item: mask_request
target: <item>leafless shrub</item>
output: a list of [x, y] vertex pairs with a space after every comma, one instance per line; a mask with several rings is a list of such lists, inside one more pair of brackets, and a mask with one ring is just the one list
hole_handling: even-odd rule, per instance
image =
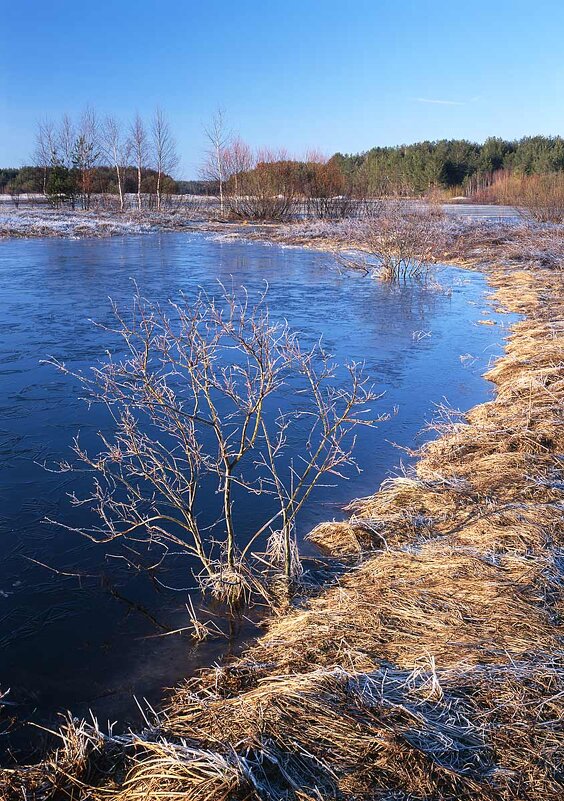
[[240, 216], [240, 204], [242, 184], [246, 175], [254, 166], [254, 156], [250, 147], [239, 136], [235, 136], [230, 138], [224, 151], [224, 162], [226, 182], [225, 190], [229, 198], [229, 211], [232, 216], [236, 217]]
[[344, 174], [335, 160], [326, 158], [315, 150], [306, 154], [305, 162], [300, 167], [301, 188], [304, 198], [305, 214], [315, 219], [343, 219], [351, 214], [354, 204]]
[[[170, 551], [187, 553], [200, 563], [200, 588], [231, 608], [246, 604], [254, 592], [264, 593], [264, 567], [269, 576], [282, 572], [289, 585], [300, 573], [295, 537], [295, 520], [311, 493], [325, 476], [339, 477], [353, 464], [354, 428], [374, 424], [366, 405], [377, 398], [359, 364], [349, 364], [345, 383], [337, 376], [336, 367], [320, 345], [305, 351], [287, 325], [271, 321], [264, 295], [254, 304], [223, 289], [218, 301], [202, 294], [192, 303], [184, 298], [166, 310], [136, 295], [132, 313], [126, 317], [115, 308], [116, 327], [112, 330], [125, 343], [126, 355], [118, 361], [111, 358], [87, 374], [76, 373], [89, 401], [105, 403], [115, 422], [114, 434], [101, 434], [102, 450], [94, 456], [86, 452], [76, 439], [74, 449], [80, 463], [94, 471], [93, 490], [87, 498], [73, 498], [75, 504], [86, 504], [98, 514], [101, 523], [80, 533], [101, 544], [119, 540], [126, 544], [156, 548], [162, 561]], [[238, 531], [233, 506], [249, 495], [269, 497], [268, 512], [256, 531]], [[210, 496], [202, 491], [202, 483], [215, 486], [218, 503], [216, 524], [205, 526], [200, 517], [204, 509], [210, 517]], [[259, 561], [250, 548], [271, 531], [270, 551]], [[291, 409], [277, 408], [281, 392], [292, 393]], [[52, 362], [65, 373], [71, 372], [61, 363]]]
[[358, 232], [356, 243], [363, 251], [345, 256], [338, 254], [339, 261], [348, 267], [361, 270], [366, 274], [376, 272], [382, 280], [389, 281], [407, 280], [409, 278], [421, 279], [426, 277], [444, 238], [443, 215], [441, 211], [428, 205], [421, 205], [399, 200], [394, 200], [375, 206], [372, 213], [368, 213], [362, 223], [362, 233]]
[[[251, 154], [251, 166], [244, 172], [236, 174], [238, 193], [230, 204], [230, 215], [236, 218], [260, 221], [284, 221], [292, 218], [295, 214], [299, 197], [299, 188], [295, 170], [295, 164], [284, 151], [275, 151], [264, 149]], [[235, 174], [231, 180], [231, 185], [235, 188]]]

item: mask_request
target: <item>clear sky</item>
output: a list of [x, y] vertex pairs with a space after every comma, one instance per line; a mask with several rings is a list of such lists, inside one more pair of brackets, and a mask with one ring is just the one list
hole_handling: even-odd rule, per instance
[[454, 137], [482, 140], [491, 134], [511, 138], [533, 133], [564, 134], [564, 2], [558, 0], [262, 0], [58, 0], [0, 0], [0, 167], [30, 163], [36, 120], [47, 116], [56, 119], [65, 111], [77, 116], [86, 105], [127, 119], [137, 111], [149, 116], [157, 103], [167, 112], [176, 134], [182, 159], [180, 177], [196, 177], [204, 148], [202, 126], [218, 106], [225, 108], [232, 128], [252, 145], [284, 146], [296, 156], [313, 147], [327, 153], [360, 151], [372, 146]]

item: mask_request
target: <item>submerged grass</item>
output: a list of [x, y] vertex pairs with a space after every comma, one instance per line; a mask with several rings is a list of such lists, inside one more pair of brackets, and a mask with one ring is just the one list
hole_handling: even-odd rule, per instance
[[[460, 417], [444, 411], [436, 423], [438, 438], [424, 445], [411, 473], [386, 482], [375, 495], [355, 502], [347, 523], [325, 523], [310, 534], [313, 541], [332, 553], [351, 557], [351, 567], [337, 582], [307, 604], [273, 620], [266, 634], [237, 660], [222, 668], [208, 669], [176, 689], [143, 733], [116, 736], [70, 718], [61, 731], [61, 747], [40, 764], [0, 772], [2, 799], [121, 801], [338, 800], [479, 799], [490, 801], [550, 801], [564, 793], [564, 666], [561, 647], [564, 483], [564, 276], [559, 231], [531, 243], [518, 228], [480, 238], [479, 229], [457, 240], [450, 255], [487, 268], [499, 304], [526, 317], [513, 328], [505, 355], [487, 373], [498, 389], [495, 399]], [[521, 257], [527, 241], [531, 256], [525, 265]]]

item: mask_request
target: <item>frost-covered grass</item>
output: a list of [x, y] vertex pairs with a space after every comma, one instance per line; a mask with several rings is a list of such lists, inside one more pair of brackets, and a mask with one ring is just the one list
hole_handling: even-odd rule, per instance
[[[441, 220], [433, 222], [437, 236], [434, 259], [443, 257], [448, 260], [464, 260], [468, 259], [489, 261], [494, 252], [513, 262], [539, 262], [544, 266], [561, 268], [564, 257], [564, 225], [540, 223], [525, 219], [475, 219], [465, 216], [445, 215]], [[254, 229], [240, 234], [251, 239], [264, 239], [282, 245], [308, 247], [338, 251], [357, 249], [370, 251], [370, 243], [379, 229], [379, 221], [368, 219], [346, 219], [337, 221], [313, 220]]]
[[[277, 228], [277, 237], [281, 240], [290, 240], [298, 238], [303, 241], [331, 240], [336, 242], [360, 244], [364, 241], [373, 228], [378, 226], [378, 220], [369, 218], [334, 220], [310, 220], [298, 223], [288, 223], [281, 225]], [[466, 236], [469, 231], [477, 231], [486, 236], [493, 233], [511, 235], [519, 223], [511, 220], [498, 220], [490, 219], [478, 220], [464, 216], [445, 215], [440, 222], [443, 233], [449, 237]]]
[[0, 238], [15, 237], [68, 237], [72, 238], [93, 237], [102, 237], [143, 233], [160, 230], [184, 230], [193, 226], [193, 215], [182, 212], [165, 212], [158, 214], [154, 212], [145, 212], [141, 215], [133, 212], [122, 214], [118, 212], [106, 210], [85, 211], [66, 209], [53, 209], [48, 206], [31, 208], [5, 209], [0, 206]]
[[46, 207], [38, 209], [28, 209], [0, 210], [0, 237], [82, 237], [89, 236], [102, 237], [123, 234], [144, 232], [152, 229], [151, 223], [125, 217], [121, 218], [108, 212], [102, 213], [96, 213], [61, 210], [55, 210]]

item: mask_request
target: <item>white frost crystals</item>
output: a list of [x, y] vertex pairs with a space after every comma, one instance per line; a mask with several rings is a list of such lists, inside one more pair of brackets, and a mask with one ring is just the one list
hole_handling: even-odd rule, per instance
[[46, 207], [42, 209], [11, 210], [5, 211], [0, 208], [0, 238], [12, 236], [23, 237], [72, 237], [95, 236], [100, 237], [116, 235], [147, 232], [153, 230], [153, 226], [146, 222], [136, 221], [116, 218], [115, 214], [100, 213], [95, 215], [69, 212], [68, 210], [58, 211]]

